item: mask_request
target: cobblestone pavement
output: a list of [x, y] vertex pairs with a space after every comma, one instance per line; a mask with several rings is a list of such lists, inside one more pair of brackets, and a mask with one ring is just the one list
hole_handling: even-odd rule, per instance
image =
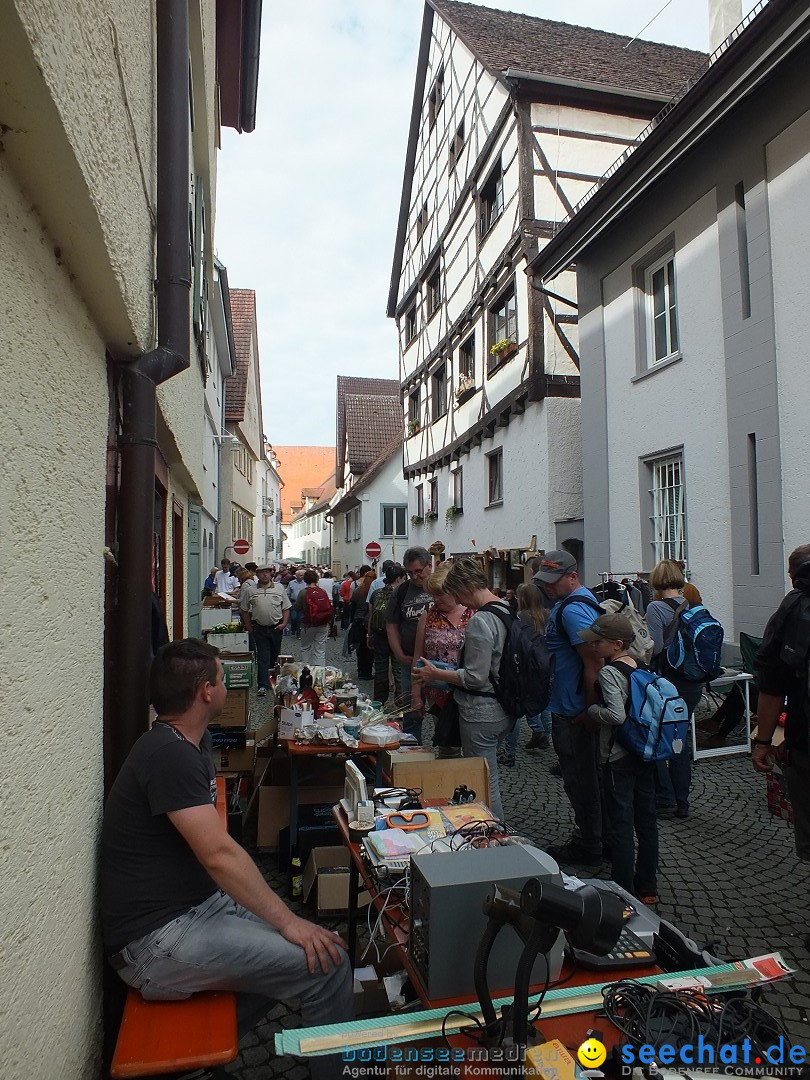
[[[734, 755], [695, 763], [689, 819], [665, 819], [660, 821], [660, 912], [700, 944], [715, 940], [717, 954], [730, 961], [778, 949], [797, 972], [797, 978], [767, 989], [762, 1003], [783, 1021], [790, 1036], [810, 1050], [810, 959], [802, 939], [810, 932], [808, 870], [795, 860], [791, 826], [767, 812], [763, 779], [752, 771], [748, 756]], [[541, 844], [566, 838], [573, 822], [560, 780], [549, 773], [554, 751], [528, 753], [523, 749], [529, 734], [523, 723], [515, 768], [501, 768], [501, 788], [507, 820]], [[274, 1055], [274, 1034], [282, 1027], [301, 1027], [300, 1015], [291, 1007], [279, 1003], [242, 1045], [239, 1057], [227, 1069], [237, 1080], [269, 1080], [276, 1077], [308, 1080], [309, 1068], [298, 1059]], [[287, 877], [278, 871], [277, 858], [251, 847], [249, 826], [246, 843], [271, 885], [286, 897]], [[329, 644], [328, 660], [351, 675], [357, 671], [353, 660], [340, 660], [340, 640]], [[295, 654], [294, 642], [287, 636], [284, 650]], [[313, 918], [312, 911], [296, 903], [292, 906]], [[331, 920], [326, 925], [342, 930], [342, 920]], [[260, 710], [268, 705], [260, 700], [254, 704]], [[609, 865], [602, 874], [609, 878]]]

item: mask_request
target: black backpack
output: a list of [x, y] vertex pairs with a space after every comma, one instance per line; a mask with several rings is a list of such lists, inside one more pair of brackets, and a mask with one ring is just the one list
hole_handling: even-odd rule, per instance
[[[522, 716], [532, 717], [540, 714], [547, 708], [550, 698], [553, 667], [553, 658], [546, 645], [544, 634], [538, 632], [529, 624], [512, 615], [502, 604], [491, 603], [483, 606], [480, 610], [495, 615], [504, 625], [507, 631], [497, 679], [492, 679], [495, 697], [507, 715], [516, 720]], [[494, 696], [487, 692], [467, 691], [484, 696]]]

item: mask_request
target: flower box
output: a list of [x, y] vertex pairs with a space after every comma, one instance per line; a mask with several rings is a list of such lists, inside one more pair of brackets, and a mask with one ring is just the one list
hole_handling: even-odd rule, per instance
[[490, 349], [490, 354], [493, 358], [492, 366], [499, 364], [505, 361], [519, 351], [517, 343], [509, 339], [502, 339], [494, 344]]
[[461, 379], [455, 392], [455, 396], [457, 403], [461, 403], [473, 395], [476, 391], [475, 380], [471, 377]]

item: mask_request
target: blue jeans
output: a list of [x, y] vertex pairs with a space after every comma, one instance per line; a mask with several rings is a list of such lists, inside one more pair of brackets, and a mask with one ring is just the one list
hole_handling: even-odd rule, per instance
[[[529, 727], [533, 734], [537, 733], [551, 735], [551, 712], [547, 709], [543, 713], [536, 716], [526, 718]], [[517, 748], [518, 732], [520, 725], [519, 719], [512, 731], [504, 737], [503, 744], [506, 752], [509, 757], [515, 757]]]
[[[623, 888], [637, 895], [657, 895], [658, 839], [655, 799], [655, 765], [628, 755], [615, 762], [606, 764], [603, 769], [603, 791], [606, 814], [605, 833], [609, 836], [613, 880]], [[634, 831], [638, 842], [638, 853], [634, 860]]]
[[294, 606], [290, 610], [289, 630], [291, 636], [300, 636], [302, 613], [300, 609]]
[[552, 743], [559, 760], [564, 789], [572, 807], [581, 846], [590, 853], [600, 855], [602, 851], [602, 822], [601, 799], [597, 762], [598, 736], [582, 723], [574, 724], [571, 717], [552, 714]]
[[[158, 929], [128, 944], [121, 954], [127, 965], [118, 973], [126, 984], [139, 990], [146, 1000], [182, 1000], [201, 990], [228, 990], [236, 992], [240, 1037], [244, 1037], [278, 1000], [300, 999], [304, 1026], [338, 1023], [353, 1018], [353, 981], [348, 956], [341, 950], [341, 964], [335, 968], [331, 963], [325, 976], [317, 965], [315, 974], [309, 974], [304, 949], [287, 941], [280, 933], [219, 890], [204, 902]], [[338, 1055], [314, 1058], [309, 1062], [314, 1080], [324, 1080], [342, 1075], [342, 1060]]]

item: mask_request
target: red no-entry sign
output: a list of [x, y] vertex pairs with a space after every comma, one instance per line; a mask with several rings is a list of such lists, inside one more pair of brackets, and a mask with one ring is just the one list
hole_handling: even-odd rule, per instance
[[365, 549], [365, 553], [366, 557], [373, 560], [379, 558], [382, 552], [380, 544], [376, 542], [370, 542]]
[[236, 554], [241, 555], [247, 554], [250, 548], [250, 543], [245, 539], [239, 539], [233, 542], [233, 549]]

